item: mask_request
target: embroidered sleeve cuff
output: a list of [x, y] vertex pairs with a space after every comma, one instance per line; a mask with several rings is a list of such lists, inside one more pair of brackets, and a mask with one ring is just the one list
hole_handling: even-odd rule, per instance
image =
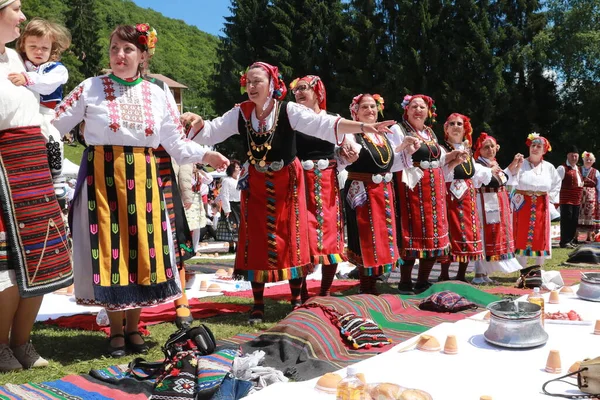
[[22, 76], [23, 75], [25, 79], [25, 83], [24, 86], [28, 87], [34, 85], [35, 83], [30, 77], [28, 73], [26, 72], [22, 72]]
[[340, 117], [338, 117], [334, 124], [334, 130], [335, 138], [337, 146], [341, 146], [344, 143], [346, 135], [342, 135], [342, 139], [341, 142], [339, 141], [338, 134], [338, 127], [340, 122], [342, 118]]

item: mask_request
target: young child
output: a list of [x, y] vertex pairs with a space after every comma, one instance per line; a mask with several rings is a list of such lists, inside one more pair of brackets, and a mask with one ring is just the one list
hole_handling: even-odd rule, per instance
[[40, 95], [40, 112], [44, 117], [42, 131], [48, 141], [48, 157], [53, 179], [60, 175], [62, 168], [62, 162], [64, 158], [63, 147], [59, 132], [52, 126], [51, 122], [55, 115], [54, 108], [62, 100], [63, 94], [62, 86], [68, 81], [68, 69], [59, 61], [61, 54], [71, 45], [71, 34], [66, 28], [58, 24], [39, 18], [34, 18], [28, 23], [17, 44], [17, 50], [25, 62], [27, 72], [9, 74], [9, 78], [16, 86], [25, 86]]

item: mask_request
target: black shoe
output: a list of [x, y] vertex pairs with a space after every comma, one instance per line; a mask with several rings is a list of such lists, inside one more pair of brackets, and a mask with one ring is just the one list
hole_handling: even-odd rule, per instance
[[415, 294], [419, 294], [425, 291], [431, 287], [432, 285], [433, 284], [427, 281], [428, 282], [417, 282], [414, 287], [414, 290]]
[[[194, 319], [190, 312], [190, 315], [184, 317], [178, 316], [176, 316], [175, 323], [178, 329], [186, 328], [190, 327], [194, 320]], [[177, 306], [176, 305], [176, 310], [180, 308], [185, 308], [189, 309], [189, 305], [182, 304]]]
[[140, 344], [133, 343], [130, 339], [130, 336], [138, 334], [143, 341], [143, 337], [139, 331], [132, 331], [134, 332], [130, 332], [126, 333], [125, 338], [125, 342], [127, 349], [128, 349], [133, 353], [140, 354], [144, 354], [148, 353], [149, 347], [144, 341]]
[[251, 313], [248, 321], [250, 325], [258, 324], [263, 323], [264, 319], [264, 311], [260, 309], [253, 309]]
[[412, 282], [399, 282], [398, 287], [399, 293], [405, 295], [414, 295], [415, 293], [414, 289], [413, 288]]
[[451, 279], [449, 277], [445, 277], [439, 276], [437, 280], [437, 282], [441, 282], [448, 281]]
[[122, 334], [115, 334], [111, 336], [110, 336], [107, 350], [109, 356], [115, 358], [122, 357], [126, 355], [126, 347], [124, 346], [120, 346], [116, 347], [111, 344], [113, 339], [116, 338], [124, 338], [126, 337]]
[[570, 243], [567, 243], [565, 247], [569, 249], [577, 249], [578, 247], [578, 245], [572, 242], [568, 242]]

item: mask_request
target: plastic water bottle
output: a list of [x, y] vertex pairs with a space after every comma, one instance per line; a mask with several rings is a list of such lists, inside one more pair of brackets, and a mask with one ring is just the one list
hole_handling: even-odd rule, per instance
[[365, 400], [366, 385], [358, 378], [357, 373], [356, 367], [351, 366], [347, 368], [347, 376], [338, 383], [337, 389], [336, 400]]
[[528, 301], [531, 303], [539, 305], [541, 308], [541, 313], [542, 325], [544, 325], [545, 315], [545, 302], [543, 297], [540, 292], [540, 288], [539, 287], [535, 287], [533, 291], [528, 297]]
[[109, 319], [106, 311], [103, 307], [98, 313], [96, 317], [96, 323], [100, 326], [108, 326], [109, 324]]

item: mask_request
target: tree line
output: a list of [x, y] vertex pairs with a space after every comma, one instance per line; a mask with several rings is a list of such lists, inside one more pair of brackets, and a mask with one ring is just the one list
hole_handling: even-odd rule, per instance
[[[502, 147], [498, 157], [505, 164], [514, 153], [527, 151], [524, 142], [527, 134], [535, 131], [547, 136], [555, 149], [546, 158], [555, 163], [564, 162], [564, 145], [575, 144], [583, 150], [599, 153], [600, 98], [600, 1], [589, 0], [231, 0], [230, 13], [219, 38], [152, 10], [140, 8], [129, 0], [25, 0], [22, 7], [29, 18], [37, 16], [63, 23], [73, 33], [73, 46], [62, 58], [71, 73], [67, 90], [108, 66], [108, 37], [115, 25], [148, 22], [159, 31], [159, 44], [151, 65], [152, 72], [164, 74], [189, 87], [184, 96], [187, 109], [212, 119], [246, 98], [239, 91], [239, 75], [252, 61], [261, 60], [278, 65], [286, 81], [308, 74], [320, 75], [327, 88], [329, 110], [349, 118], [348, 105], [357, 93], [380, 93], [386, 100], [385, 118], [401, 119], [401, 103], [405, 94], [425, 93], [436, 99], [438, 122], [432, 126], [439, 137], [443, 136], [442, 123], [451, 112], [458, 112], [471, 116], [475, 138], [482, 130], [497, 137]], [[241, 157], [240, 143], [232, 139], [219, 148], [229, 155]]]
[[[471, 117], [475, 136], [484, 131], [498, 138], [501, 148], [499, 159], [505, 163], [517, 152], [526, 153], [525, 141], [527, 134], [536, 131], [549, 138], [555, 150], [545, 157], [555, 163], [565, 162], [565, 152], [560, 150], [567, 144], [577, 144], [580, 149], [594, 152], [600, 148], [597, 129], [600, 125], [598, 106], [600, 102], [600, 2], [593, 0], [323, 0], [232, 0], [218, 49], [220, 60], [216, 66], [214, 99], [216, 111], [223, 112], [244, 99], [239, 90], [239, 75], [252, 61], [261, 60], [278, 65], [286, 81], [308, 74], [320, 75], [326, 85], [328, 109], [349, 118], [348, 105], [357, 93], [380, 93], [385, 99], [385, 118], [399, 119], [402, 115], [401, 103], [405, 94], [426, 93], [436, 100], [438, 121], [433, 127], [439, 137], [444, 137], [442, 123], [451, 112], [459, 112]], [[233, 143], [225, 147], [231, 152], [240, 149]]]

